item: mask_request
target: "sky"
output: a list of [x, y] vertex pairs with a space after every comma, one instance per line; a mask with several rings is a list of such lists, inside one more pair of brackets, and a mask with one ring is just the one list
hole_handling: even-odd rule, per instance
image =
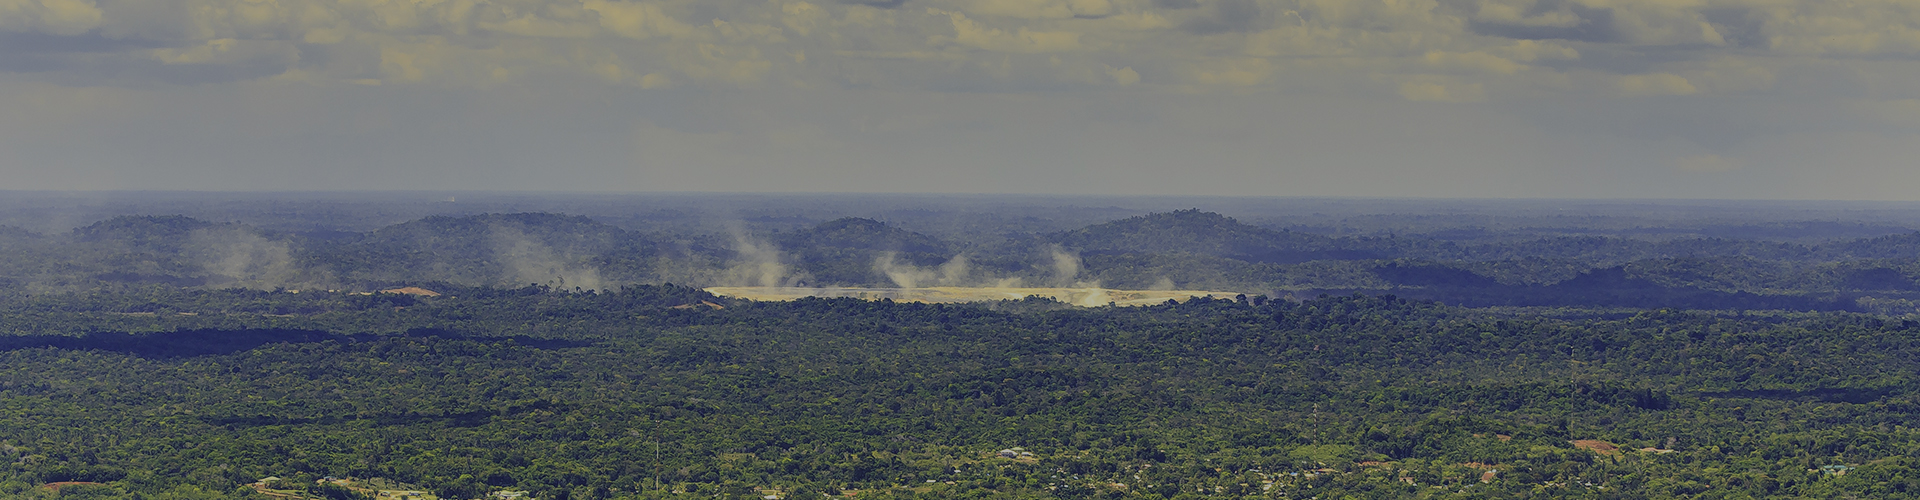
[[1920, 200], [1920, 1], [1889, 0], [0, 0], [0, 189], [276, 191], [374, 190], [1013, 193], [1466, 198], [1671, 198]]

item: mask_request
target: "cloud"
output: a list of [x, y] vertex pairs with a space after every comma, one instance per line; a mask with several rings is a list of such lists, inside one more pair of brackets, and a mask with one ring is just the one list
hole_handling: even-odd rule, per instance
[[1765, 48], [1768, 44], [1768, 38], [1765, 29], [1766, 20], [1763, 11], [1747, 6], [1705, 7], [1700, 12], [1702, 20], [1708, 22], [1724, 41], [1731, 45], [1746, 48]]
[[1769, 48], [1776, 52], [1804, 55], [1879, 55], [1920, 53], [1920, 12], [1916, 12], [1909, 3], [1893, 0], [1869, 0], [1858, 2], [1833, 2], [1765, 4], [1753, 7], [1766, 21], [1759, 23], [1758, 30], [1766, 37]]
[[1490, 0], [1480, 2], [1479, 8], [1468, 25], [1473, 32], [1486, 35], [1525, 40], [1565, 40], [1604, 43], [1623, 41], [1623, 35], [1616, 25], [1614, 9], [1588, 7], [1572, 2], [1503, 2]]
[[53, 35], [71, 36], [84, 34], [98, 27], [104, 16], [103, 12], [92, 0], [0, 0], [0, 30], [13, 31], [30, 31]]
[[1074, 50], [1081, 47], [1079, 33], [1063, 31], [1034, 31], [1023, 27], [1011, 32], [990, 27], [959, 12], [928, 9], [929, 13], [944, 16], [950, 19], [954, 33], [951, 38], [940, 36], [930, 37], [929, 42], [935, 45], [950, 43], [996, 52], [1029, 53], [1057, 52]]
[[[697, 29], [667, 14], [661, 4], [640, 2], [619, 2], [604, 0], [589, 0], [582, 5], [584, 9], [594, 13], [599, 26], [621, 37], [638, 40], [643, 40], [655, 37], [680, 38], [691, 37]], [[802, 2], [793, 5], [812, 7]]]
[[898, 8], [905, 4], [907, 0], [840, 0], [842, 4], [857, 5], [888, 9]]
[[966, 5], [965, 11], [980, 16], [997, 16], [1024, 19], [1049, 19], [1096, 18], [1108, 16], [1114, 12], [1114, 8], [1108, 0], [973, 0]]
[[1581, 7], [1568, 2], [1540, 2], [1536, 0], [1479, 0], [1473, 19], [1476, 21], [1501, 25], [1523, 27], [1572, 29], [1588, 23], [1587, 19], [1573, 9]]
[[1265, 14], [1255, 0], [1218, 0], [1210, 3], [1214, 5], [1208, 15], [1194, 18], [1183, 24], [1182, 28], [1190, 33], [1207, 35], [1215, 34], [1256, 31], [1267, 25]]
[[[1562, 0], [921, 0], [910, 10], [901, 2], [793, 0], [735, 3], [688, 0], [474, 0], [425, 2], [176, 0], [145, 2], [78, 0], [0, 0], [0, 70], [73, 85], [198, 84], [273, 79], [317, 85], [412, 85], [433, 88], [479, 88], [533, 82], [579, 81], [639, 89], [870, 86], [948, 91], [1020, 91], [1148, 84], [1179, 93], [1206, 88], [1286, 87], [1437, 97], [1478, 84], [1491, 97], [1569, 91], [1564, 79], [1598, 76], [1623, 97], [1753, 91], [1770, 88], [1742, 78], [1781, 73], [1795, 62], [1765, 55], [1865, 57], [1920, 54], [1920, 20], [1897, 0], [1826, 3]], [[1435, 73], [1467, 78], [1456, 88], [1408, 80]], [[1729, 59], [1741, 59], [1749, 68], [1727, 68]]]
[[830, 15], [824, 8], [805, 2], [793, 2], [782, 5], [782, 24], [799, 36], [808, 36], [818, 27], [830, 20]]

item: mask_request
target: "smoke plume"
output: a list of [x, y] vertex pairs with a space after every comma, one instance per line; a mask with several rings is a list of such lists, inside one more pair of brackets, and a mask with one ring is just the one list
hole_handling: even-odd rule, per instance
[[1049, 252], [1051, 257], [1052, 271], [1050, 283], [1056, 287], [1070, 287], [1084, 285], [1076, 281], [1081, 271], [1081, 260], [1078, 255], [1067, 251], [1057, 246], [1051, 246]]
[[538, 283], [559, 288], [575, 287], [592, 290], [601, 290], [607, 288], [598, 269], [586, 261], [591, 257], [578, 255], [568, 252], [558, 252], [514, 227], [497, 225], [490, 228], [489, 234], [494, 258], [502, 267], [500, 276], [510, 284]]
[[886, 275], [895, 286], [901, 288], [915, 288], [925, 286], [973, 286], [977, 284], [970, 274], [971, 267], [967, 255], [958, 255], [937, 266], [925, 268], [898, 261], [897, 252], [885, 252], [876, 259], [874, 267], [876, 271]]
[[268, 289], [300, 286], [304, 280], [291, 255], [291, 246], [287, 241], [270, 239], [248, 229], [230, 226], [218, 226], [194, 230], [190, 233], [185, 251], [204, 271], [229, 280], [224, 286], [260, 289]]
[[777, 248], [772, 244], [760, 241], [746, 234], [744, 230], [736, 228], [731, 231], [737, 260], [727, 271], [723, 282], [728, 286], [789, 287], [798, 285], [803, 279], [793, 274]]

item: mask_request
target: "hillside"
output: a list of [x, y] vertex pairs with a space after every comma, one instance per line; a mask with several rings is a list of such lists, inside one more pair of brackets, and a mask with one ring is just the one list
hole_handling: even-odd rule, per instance
[[[509, 287], [531, 284], [583, 290], [668, 282], [704, 286], [973, 287], [1091, 287], [1144, 290], [1192, 289], [1303, 297], [1326, 293], [1391, 293], [1474, 306], [1692, 307], [1718, 309], [1856, 310], [1899, 313], [1920, 311], [1920, 240], [1907, 234], [1807, 243], [1706, 238], [1650, 240], [1605, 236], [1563, 236], [1505, 241], [1481, 238], [1473, 246], [1424, 237], [1339, 237], [1257, 227], [1218, 213], [1190, 209], [1141, 215], [1052, 233], [1008, 233], [999, 241], [950, 242], [869, 218], [845, 217], [785, 230], [752, 232], [733, 227], [707, 234], [629, 231], [588, 217], [547, 213], [506, 213], [428, 217], [363, 232], [282, 232], [178, 216], [123, 216], [90, 223], [63, 234], [42, 235], [19, 229], [0, 231], [0, 283], [25, 294], [137, 289], [142, 287], [375, 290], [416, 283]], [[1587, 276], [1612, 270], [1630, 278], [1597, 282]]]
[[1220, 214], [1190, 209], [1135, 217], [1048, 235], [1045, 240], [1066, 248], [1090, 254], [1198, 254], [1254, 262], [1291, 263], [1327, 259], [1344, 260], [1378, 258], [1377, 254], [1342, 247], [1339, 240], [1322, 236], [1272, 230], [1244, 224]]

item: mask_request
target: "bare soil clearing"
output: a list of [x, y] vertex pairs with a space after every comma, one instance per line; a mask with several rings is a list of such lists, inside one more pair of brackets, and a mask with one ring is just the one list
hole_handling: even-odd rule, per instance
[[1608, 442], [1599, 440], [1575, 440], [1571, 442], [1576, 448], [1592, 450], [1594, 452], [1606, 455], [1616, 455], [1620, 454], [1618, 446]]

